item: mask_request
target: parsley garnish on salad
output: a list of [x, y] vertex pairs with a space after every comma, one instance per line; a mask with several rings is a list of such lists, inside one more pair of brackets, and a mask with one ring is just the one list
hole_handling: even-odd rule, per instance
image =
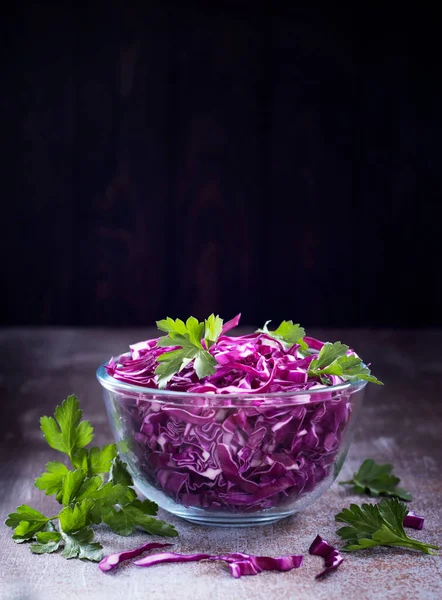
[[[221, 318], [213, 314], [201, 322], [192, 316], [186, 320], [167, 318], [156, 322], [158, 329], [168, 334], [157, 339], [156, 348], [150, 348], [155, 353], [156, 367], [154, 372], [158, 388], [165, 389], [177, 374], [186, 373], [191, 368], [199, 380], [204, 379], [216, 374], [219, 364], [217, 357], [221, 347], [224, 333], [239, 323], [239, 316], [224, 325]], [[285, 353], [292, 352], [293, 346], [297, 349], [295, 355], [298, 359], [307, 358], [311, 361], [306, 369], [307, 378], [325, 385], [362, 380], [382, 385], [358, 355], [346, 345], [339, 342], [332, 343], [328, 342], [324, 343], [306, 336], [305, 329], [291, 321], [282, 321], [276, 329], [271, 330], [267, 327], [271, 321], [267, 321], [261, 329], [256, 330], [254, 334], [232, 338], [238, 346], [247, 342], [251, 346], [259, 344], [264, 340], [270, 338], [277, 340]], [[166, 352], [157, 353], [157, 348], [169, 348]], [[309, 342], [314, 343], [314, 347], [310, 348]]]
[[[158, 387], [163, 389], [173, 376], [178, 373], [193, 360], [195, 371], [199, 379], [215, 373], [216, 360], [209, 351], [211, 346], [215, 344], [221, 334], [223, 322], [219, 317], [212, 314], [204, 322], [200, 322], [194, 317], [189, 317], [185, 323], [179, 319], [174, 320], [169, 317], [156, 323], [158, 328], [168, 334], [160, 338], [156, 344], [160, 347], [176, 347], [178, 348], [161, 354], [157, 359], [160, 363], [155, 372], [158, 377]], [[205, 347], [201, 344], [204, 339]]]

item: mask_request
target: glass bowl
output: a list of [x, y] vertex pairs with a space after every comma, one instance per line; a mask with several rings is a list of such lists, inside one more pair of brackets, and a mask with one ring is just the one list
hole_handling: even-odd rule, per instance
[[127, 464], [138, 490], [166, 511], [195, 523], [214, 526], [245, 526], [272, 523], [299, 512], [322, 495], [335, 480], [347, 455], [354, 426], [361, 407], [366, 382], [359, 381], [305, 391], [257, 394], [220, 394], [176, 392], [146, 388], [115, 380], [101, 364], [97, 371], [97, 377], [103, 388], [106, 408], [120, 456]]

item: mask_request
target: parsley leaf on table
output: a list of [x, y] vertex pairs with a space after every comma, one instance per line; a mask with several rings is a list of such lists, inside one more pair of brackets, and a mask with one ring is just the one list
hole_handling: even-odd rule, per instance
[[71, 460], [76, 451], [86, 446], [92, 441], [93, 435], [93, 429], [89, 421], [81, 421], [82, 411], [79, 407], [78, 399], [74, 395], [70, 395], [60, 406], [56, 407], [54, 418], [45, 416], [41, 418], [40, 423], [43, 434], [48, 444], [54, 449], [67, 454]]
[[59, 515], [61, 537], [64, 542], [64, 548], [61, 555], [67, 558], [84, 558], [94, 561], [99, 561], [102, 557], [102, 546], [98, 543], [92, 543], [94, 536], [94, 531], [90, 528], [91, 518], [91, 510], [95, 503], [93, 499], [89, 498], [64, 508]]
[[109, 444], [100, 449], [99, 447], [93, 447], [88, 450], [84, 448], [80, 449], [74, 457], [72, 462], [74, 466], [85, 471], [89, 475], [96, 475], [110, 472], [109, 471], [113, 460], [117, 455], [116, 444]]
[[62, 556], [68, 559], [73, 558], [85, 559], [97, 562], [101, 560], [103, 555], [101, 543], [91, 541], [94, 539], [94, 531], [89, 527], [85, 527], [75, 533], [67, 533], [62, 530], [61, 535], [64, 541], [64, 548], [62, 552]]
[[347, 381], [351, 381], [359, 379], [365, 380], [376, 384], [383, 385], [375, 376], [371, 375], [370, 369], [364, 365], [359, 357], [353, 355], [349, 356], [347, 354], [349, 347], [339, 342], [332, 343], [326, 342], [315, 359], [309, 364], [308, 375], [311, 377], [319, 377], [323, 383], [329, 383], [328, 379], [321, 377], [325, 375], [336, 375], [341, 377]]
[[64, 476], [69, 472], [68, 468], [62, 463], [58, 461], [53, 461], [46, 464], [46, 470], [40, 477], [36, 479], [34, 485], [39, 489], [46, 492], [44, 493], [47, 495], [57, 494], [61, 489]]
[[171, 537], [178, 535], [174, 527], [160, 520], [153, 518], [157, 511], [157, 506], [149, 500], [142, 501], [135, 499], [130, 503], [119, 507], [118, 511], [115, 507], [111, 508], [108, 513], [103, 515], [103, 520], [114, 531], [120, 535], [125, 536], [130, 535], [138, 527], [151, 534], [164, 535]]
[[58, 516], [62, 530], [67, 533], [79, 531], [81, 529], [91, 524], [91, 510], [95, 503], [94, 499], [87, 498], [79, 502], [67, 506], [60, 512]]
[[305, 330], [298, 324], [293, 324], [293, 321], [282, 321], [276, 330], [270, 331], [267, 326], [272, 321], [267, 321], [262, 329], [258, 329], [257, 332], [266, 334], [284, 343], [288, 348], [296, 344], [300, 344], [301, 350], [306, 351], [308, 347], [303, 339], [306, 334]]
[[110, 474], [110, 478], [114, 484], [120, 484], [128, 487], [133, 486], [133, 481], [132, 477], [126, 468], [125, 463], [123, 463], [119, 457], [116, 457], [111, 467]]
[[128, 488], [119, 484], [115, 485], [110, 481], [103, 486], [89, 494], [88, 497], [94, 500], [94, 506], [91, 512], [91, 519], [95, 524], [99, 524], [103, 519], [103, 515], [113, 506], [122, 502], [124, 502], [127, 497]]
[[62, 536], [59, 532], [55, 531], [48, 532], [41, 532], [37, 533], [35, 537], [38, 543], [31, 544], [30, 548], [31, 552], [36, 554], [51, 553], [58, 550], [60, 546], [62, 540]]
[[[13, 529], [13, 540], [18, 543], [34, 541], [30, 546], [30, 551], [36, 554], [51, 553], [61, 549], [64, 558], [77, 558], [100, 561], [103, 547], [95, 541], [92, 526], [109, 521], [110, 526], [117, 532], [124, 531], [123, 535], [128, 535], [137, 527], [158, 535], [176, 536], [177, 532], [173, 526], [155, 518], [159, 506], [149, 500], [139, 501], [133, 486], [133, 480], [124, 463], [118, 458], [115, 444], [87, 449], [84, 447], [93, 439], [93, 429], [89, 421], [81, 421], [82, 413], [76, 396], [69, 396], [55, 411], [55, 417], [42, 417], [41, 426], [45, 439], [51, 447], [68, 455], [74, 469], [70, 469], [59, 461], [47, 462], [45, 471], [35, 481], [35, 486], [47, 495], [54, 495], [62, 507], [58, 515], [48, 517], [29, 506], [22, 505], [9, 515], [5, 524]], [[198, 334], [195, 324], [191, 324], [194, 336]], [[54, 525], [54, 520], [58, 520], [58, 531]], [[106, 472], [109, 476], [106, 482]]]
[[356, 551], [376, 546], [400, 546], [418, 550], [426, 554], [436, 554], [431, 550], [439, 550], [438, 546], [418, 541], [408, 537], [405, 532], [403, 525], [403, 521], [408, 512], [407, 506], [396, 498], [391, 499], [384, 499], [378, 504], [363, 504], [359, 506], [351, 503], [350, 508], [345, 508], [335, 516], [336, 521], [348, 524], [337, 530], [337, 534], [346, 541], [343, 551]]
[[118, 457], [112, 465], [111, 474], [111, 482], [117, 487], [125, 486], [126, 491], [126, 495], [122, 497], [112, 506], [103, 506], [101, 511], [103, 521], [119, 535], [126, 536], [131, 534], [138, 527], [151, 534], [164, 535], [172, 537], [178, 535], [174, 527], [161, 520], [151, 518], [158, 513], [158, 505], [147, 499], [141, 501], [136, 498], [136, 495], [129, 486], [133, 485], [133, 481], [123, 462]]
[[340, 482], [340, 485], [353, 485], [353, 492], [361, 494], [367, 494], [373, 496], [379, 496], [386, 495], [392, 497], [396, 497], [402, 500], [409, 501], [413, 500], [411, 494], [404, 489], [397, 486], [401, 479], [392, 473], [393, 465], [389, 464], [377, 464], [373, 459], [366, 459], [362, 464], [351, 480]]
[[[200, 322], [194, 317], [189, 317], [185, 323], [179, 319], [174, 320], [169, 317], [165, 320], [157, 321], [157, 328], [169, 334], [160, 338], [157, 343], [157, 347], [172, 347], [173, 349], [158, 356], [157, 360], [159, 364], [155, 372], [158, 377], [158, 386], [163, 389], [173, 376], [178, 373], [193, 360], [196, 373], [199, 379], [214, 373], [217, 362], [208, 350], [217, 340], [222, 330], [222, 319], [211, 315], [205, 322]], [[202, 342], [204, 338], [207, 350], [203, 347]]]
[[51, 519], [47, 517], [38, 511], [27, 505], [23, 504], [17, 508], [15, 513], [9, 514], [5, 524], [14, 529], [13, 540], [19, 543], [33, 538], [36, 533], [45, 529]]
[[80, 469], [73, 471], [68, 471], [63, 478], [62, 482], [62, 486], [59, 493], [57, 495], [57, 500], [65, 506], [69, 504], [76, 499], [77, 494], [81, 487], [85, 479], [85, 473]]

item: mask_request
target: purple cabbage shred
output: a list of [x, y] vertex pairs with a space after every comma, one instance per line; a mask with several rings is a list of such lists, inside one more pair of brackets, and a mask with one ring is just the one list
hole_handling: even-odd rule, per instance
[[265, 570], [288, 571], [301, 566], [303, 557], [298, 555], [279, 557], [263, 557], [240, 553], [231, 553], [223, 555], [195, 554], [186, 555], [166, 552], [148, 556], [140, 560], [134, 562], [135, 566], [148, 567], [164, 563], [177, 563], [192, 562], [204, 560], [220, 561], [224, 561], [228, 563], [230, 573], [234, 578], [238, 578], [244, 575], [256, 575]]
[[172, 545], [165, 543], [147, 543], [136, 549], [119, 553], [115, 553], [110, 555], [106, 557], [100, 562], [98, 566], [103, 572], [107, 572], [114, 569], [122, 562], [136, 557], [142, 554], [143, 552], [155, 549], [166, 547]]
[[320, 573], [316, 575], [316, 578], [320, 578], [337, 569], [341, 565], [344, 560], [338, 549], [331, 545], [319, 535], [317, 535], [309, 549], [310, 554], [322, 557], [324, 560], [324, 568]]
[[413, 511], [409, 511], [405, 518], [404, 517], [403, 523], [404, 527], [412, 528], [418, 530], [422, 530], [424, 525], [424, 520], [425, 520], [423, 516], [415, 515], [417, 514]]

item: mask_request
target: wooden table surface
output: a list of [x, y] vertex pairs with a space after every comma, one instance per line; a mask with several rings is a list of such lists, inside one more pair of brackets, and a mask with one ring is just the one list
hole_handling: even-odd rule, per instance
[[[286, 573], [269, 572], [235, 581], [221, 563], [192, 563], [184, 565], [163, 565], [147, 569], [139, 569], [129, 564], [110, 574], [102, 574], [95, 563], [67, 560], [58, 555], [33, 556], [25, 545], [14, 544], [8, 527], [0, 525], [0, 600], [72, 600], [128, 598], [214, 600], [228, 598], [237, 600], [298, 599], [377, 599], [442, 599], [442, 556], [426, 556], [402, 549], [381, 549], [348, 555], [339, 570], [322, 581], [316, 581], [313, 576], [321, 569], [321, 559], [307, 555], [309, 545], [318, 532], [331, 542], [336, 542], [334, 515], [343, 507], [362, 500], [335, 483], [319, 500], [299, 515], [268, 526], [240, 529], [222, 529], [197, 526], [171, 516], [165, 517], [175, 524], [180, 534], [174, 549], [183, 553], [237, 551], [271, 555], [301, 553], [305, 555], [303, 568]], [[0, 521], [20, 503], [27, 503], [47, 513], [54, 501], [33, 487], [33, 481], [42, 471], [46, 462], [55, 459], [56, 453], [45, 444], [39, 429], [39, 416], [52, 414], [54, 407], [70, 393], [77, 394], [84, 409], [84, 417], [93, 421], [98, 445], [110, 442], [111, 438], [99, 385], [95, 378], [96, 367], [111, 356], [126, 350], [128, 344], [152, 336], [152, 330], [68, 329], [10, 329], [0, 330]], [[339, 479], [348, 479], [365, 457], [392, 462], [405, 487], [413, 493], [412, 509], [426, 517], [424, 531], [411, 532], [418, 538], [435, 544], [442, 541], [442, 331], [430, 330], [405, 331], [327, 330], [310, 332], [324, 339], [339, 339], [357, 349], [384, 383], [385, 387], [367, 386], [364, 407], [348, 457]], [[107, 553], [137, 546], [147, 538], [140, 532], [128, 538], [117, 537], [104, 528], [97, 533]]]

